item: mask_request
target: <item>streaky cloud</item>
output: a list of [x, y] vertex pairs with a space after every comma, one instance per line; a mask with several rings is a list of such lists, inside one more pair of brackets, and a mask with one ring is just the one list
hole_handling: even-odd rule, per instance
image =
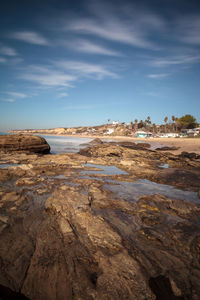
[[34, 66], [30, 66], [24, 73], [19, 75], [19, 78], [28, 81], [33, 82], [39, 85], [39, 86], [50, 87], [71, 87], [71, 82], [77, 80], [77, 77], [73, 75], [69, 74], [67, 74], [64, 72], [53, 69], [49, 67]]
[[11, 98], [2, 98], [4, 99], [0, 99], [1, 102], [6, 102], [11, 103], [15, 102], [15, 99]]
[[101, 55], [114, 56], [122, 56], [122, 54], [120, 52], [112, 50], [108, 48], [90, 41], [82, 39], [78, 39], [80, 40], [75, 40], [68, 43], [67, 43], [69, 47], [70, 47], [76, 51], [79, 52], [93, 54]]
[[193, 45], [200, 45], [200, 15], [188, 15], [190, 16], [179, 17], [179, 18], [176, 23], [177, 29], [178, 27], [177, 33], [178, 31], [177, 37], [178, 35], [179, 40], [185, 43]]
[[64, 98], [68, 97], [68, 93], [59, 93], [57, 96], [57, 98]]
[[153, 46], [150, 42], [143, 38], [143, 37], [140, 31], [135, 29], [133, 26], [129, 27], [127, 26], [119, 20], [104, 20], [104, 22], [99, 21], [94, 19], [81, 19], [83, 20], [78, 20], [74, 21], [74, 20], [69, 24], [67, 29], [80, 33], [85, 34], [89, 34], [98, 36], [105, 39], [130, 45], [143, 48], [152, 48]]
[[45, 46], [49, 45], [49, 43], [47, 39], [45, 38], [39, 33], [32, 31], [17, 31], [19, 32], [14, 32], [12, 35], [13, 38], [27, 43], [38, 45]]
[[191, 64], [195, 63], [200, 62], [200, 55], [191, 56], [187, 55], [182, 55], [184, 56], [180, 56], [169, 58], [162, 58], [156, 59], [151, 61], [151, 64], [157, 67], [166, 67], [174, 65]]
[[115, 73], [108, 70], [104, 65], [96, 64], [92, 64], [87, 62], [77, 61], [60, 61], [56, 63], [58, 66], [67, 70], [71, 70], [74, 73], [79, 77], [87, 77], [95, 79], [102, 79], [106, 77], [118, 78], [118, 75]]
[[0, 63], [6, 63], [7, 61], [7, 59], [3, 57], [0, 57]]
[[23, 99], [28, 97], [29, 96], [23, 93], [15, 92], [6, 92], [6, 94], [7, 94], [14, 97]]
[[156, 74], [148, 74], [147, 77], [153, 79], [162, 79], [170, 75], [169, 73], [165, 73], [159, 74], [160, 73]]
[[13, 57], [18, 55], [15, 49], [14, 49], [10, 47], [4, 46], [0, 46], [0, 54], [3, 55]]

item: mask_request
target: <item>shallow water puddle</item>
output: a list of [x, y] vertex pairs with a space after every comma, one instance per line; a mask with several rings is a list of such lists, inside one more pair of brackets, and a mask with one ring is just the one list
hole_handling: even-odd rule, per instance
[[164, 169], [169, 168], [169, 165], [167, 164], [162, 164], [158, 167], [162, 168], [166, 168]]
[[104, 186], [107, 190], [112, 191], [115, 195], [117, 197], [122, 198], [129, 201], [137, 201], [140, 197], [145, 195], [148, 196], [156, 194], [161, 194], [170, 198], [186, 200], [198, 203], [200, 203], [200, 198], [199, 200], [197, 192], [185, 191], [177, 189], [172, 186], [162, 184], [158, 184], [148, 180], [144, 179], [139, 179], [138, 181], [132, 182], [119, 182], [118, 184], [114, 185], [105, 184]]
[[55, 176], [52, 178], [59, 179], [66, 179], [68, 178], [64, 175], [60, 174], [60, 175]]
[[5, 169], [17, 166], [20, 164], [0, 164], [0, 167], [1, 169]]
[[73, 186], [79, 186], [79, 184], [77, 183], [71, 182], [69, 179], [69, 178], [62, 174], [56, 176], [54, 176], [53, 179], [65, 180], [62, 182], [66, 185]]
[[85, 168], [86, 167], [98, 168], [100, 170], [90, 170], [82, 171], [80, 172], [84, 175], [85, 174], [95, 174], [112, 175], [128, 175], [128, 173], [114, 166], [108, 166], [92, 164], [84, 164]]

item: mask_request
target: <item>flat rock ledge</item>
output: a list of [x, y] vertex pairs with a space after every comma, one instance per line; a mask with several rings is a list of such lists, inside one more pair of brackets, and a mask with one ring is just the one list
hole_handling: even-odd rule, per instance
[[49, 145], [44, 138], [38, 136], [30, 135], [17, 134], [13, 135], [4, 135], [0, 136], [0, 150], [5, 152], [16, 151], [26, 151], [36, 153], [44, 154], [48, 154], [50, 151], [50, 147]]

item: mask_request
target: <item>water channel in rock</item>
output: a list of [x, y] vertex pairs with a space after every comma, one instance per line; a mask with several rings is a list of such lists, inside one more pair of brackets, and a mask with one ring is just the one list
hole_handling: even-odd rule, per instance
[[[184, 200], [191, 201], [196, 203], [200, 203], [199, 198], [197, 192], [189, 191], [185, 191], [181, 190], [169, 185], [161, 184], [156, 183], [146, 179], [138, 179], [135, 181], [131, 182], [112, 180], [109, 178], [104, 178], [104, 183], [105, 181], [104, 188], [114, 193], [113, 197], [121, 198], [125, 200], [132, 201], [137, 201], [140, 197], [145, 195], [148, 196], [156, 194], [161, 194], [171, 198]], [[83, 175], [88, 175], [90, 176], [82, 176], [82, 178], [89, 179], [94, 179], [98, 180], [101, 178], [94, 176], [90, 175], [99, 175], [98, 174], [115, 176], [113, 175], [128, 175], [128, 173], [114, 166], [106, 166], [91, 164], [85, 164], [84, 167], [91, 167], [100, 169], [98, 170], [88, 170], [80, 172]], [[159, 167], [168, 168], [167, 164]]]

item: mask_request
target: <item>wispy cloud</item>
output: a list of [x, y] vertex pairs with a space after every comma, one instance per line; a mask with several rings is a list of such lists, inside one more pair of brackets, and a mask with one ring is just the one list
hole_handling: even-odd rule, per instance
[[200, 15], [188, 15], [190, 16], [181, 17], [177, 20], [176, 21], [177, 32], [178, 32], [177, 36], [179, 40], [186, 43], [196, 45], [200, 45]]
[[4, 98], [0, 99], [1, 102], [6, 102], [11, 103], [15, 102], [15, 99], [11, 98]]
[[19, 75], [19, 78], [38, 84], [39, 86], [52, 87], [71, 87], [71, 82], [77, 80], [77, 77], [73, 75], [60, 71], [58, 71], [49, 67], [34, 66], [30, 66], [24, 73]]
[[145, 96], [156, 97], [160, 96], [161, 95], [157, 92], [151, 91], [144, 93]]
[[158, 67], [166, 67], [174, 65], [190, 64], [198, 62], [200, 62], [200, 55], [191, 56], [189, 55], [175, 57], [169, 58], [164, 58], [156, 59], [151, 61], [151, 64]]
[[5, 93], [16, 98], [19, 98], [23, 99], [28, 97], [26, 94], [17, 92], [7, 92]]
[[108, 48], [90, 41], [81, 39], [83, 40], [78, 40], [70, 41], [67, 45], [76, 51], [85, 53], [101, 55], [114, 56], [122, 56], [122, 54], [117, 51], [112, 50]]
[[152, 47], [152, 44], [145, 39], [144, 38], [140, 32], [134, 28], [130, 26], [130, 27], [127, 26], [119, 20], [104, 20], [104, 22], [99, 21], [94, 19], [83, 19], [81, 20], [73, 21], [68, 25], [68, 29], [81, 33], [83, 33], [95, 35], [108, 40], [119, 42], [132, 45], [133, 46], [141, 47], [144, 48], [149, 47], [147, 48]]
[[67, 70], [70, 70], [80, 78], [83, 77], [87, 77], [95, 79], [102, 79], [106, 77], [118, 78], [118, 75], [115, 73], [108, 70], [105, 65], [91, 64], [86, 62], [76, 61], [59, 61], [61, 62], [57, 62], [57, 64], [58, 66]]
[[18, 55], [15, 49], [14, 49], [10, 47], [4, 46], [0, 46], [0, 54], [3, 55], [8, 56], [12, 56], [10, 57], [16, 56]]
[[89, 1], [88, 9], [90, 13], [90, 17], [85, 18], [81, 17], [74, 18], [74, 16], [64, 21], [64, 26], [65, 30], [70, 30], [78, 34], [90, 35], [107, 40], [142, 48], [158, 49], [156, 45], [150, 41], [150, 35], [152, 38], [152, 32], [157, 32], [163, 30], [165, 26], [165, 21], [159, 16], [151, 12], [144, 9], [144, 7], [139, 8], [139, 6], [131, 5], [120, 5], [118, 2], [118, 5], [109, 4], [102, 1]]
[[0, 63], [6, 63], [7, 61], [7, 59], [3, 57], [0, 57]]
[[20, 31], [18, 32], [14, 32], [12, 35], [12, 37], [18, 40], [32, 44], [45, 46], [50, 44], [49, 43], [48, 40], [39, 33], [32, 31]]
[[61, 93], [57, 95], [57, 98], [64, 98], [68, 97], [68, 94], [66, 93]]
[[161, 74], [148, 74], [147, 77], [153, 79], [162, 79], [170, 75], [168, 74], [170, 73], [165, 73]]

